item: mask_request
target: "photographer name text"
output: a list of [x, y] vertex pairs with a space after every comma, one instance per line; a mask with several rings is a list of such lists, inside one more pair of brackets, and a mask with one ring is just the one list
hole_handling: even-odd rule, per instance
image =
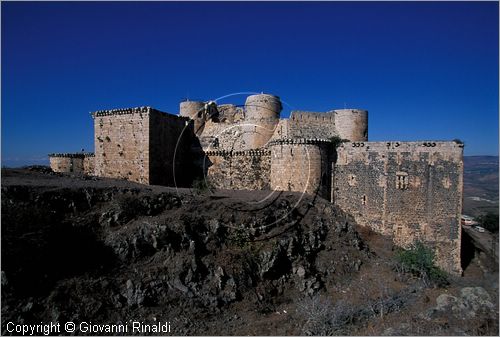
[[6, 326], [7, 333], [25, 336], [60, 334], [77, 332], [85, 334], [104, 333], [116, 334], [139, 333], [145, 334], [152, 333], [171, 333], [171, 327], [170, 322], [165, 322], [147, 323], [140, 321], [132, 321], [118, 324], [97, 324], [90, 322], [83, 322], [77, 323], [71, 322], [61, 323], [57, 322], [33, 324], [16, 324], [12, 322], [8, 322]]

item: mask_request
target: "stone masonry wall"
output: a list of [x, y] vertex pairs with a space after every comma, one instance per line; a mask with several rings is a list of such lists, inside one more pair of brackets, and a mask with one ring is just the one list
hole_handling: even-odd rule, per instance
[[368, 113], [366, 110], [352, 109], [338, 109], [333, 111], [334, 115], [335, 123], [337, 132], [339, 137], [343, 139], [347, 139], [353, 142], [366, 141], [368, 140]]
[[273, 135], [271, 139], [271, 141], [281, 139], [291, 138], [289, 136], [289, 119], [280, 119], [276, 127]]
[[275, 131], [277, 125], [279, 121], [280, 113], [282, 109], [282, 105], [279, 97], [266, 94], [249, 95], [245, 102], [245, 119], [242, 125], [243, 129], [244, 150], [255, 149], [261, 148], [268, 143]]
[[49, 154], [49, 160], [51, 169], [55, 172], [70, 173], [83, 173], [84, 169], [83, 163], [84, 159], [82, 154]]
[[187, 126], [188, 118], [180, 117], [151, 109], [150, 113], [149, 128], [149, 184], [171, 186], [189, 186], [192, 179], [192, 174], [190, 168], [189, 153], [192, 129]]
[[[181, 142], [177, 143], [181, 136], [188, 120], [187, 118], [171, 115], [148, 107], [99, 111], [93, 114], [95, 134], [95, 174], [99, 176], [125, 179], [146, 184], [169, 185], [175, 185], [173, 176], [175, 167], [178, 174], [183, 176], [178, 179], [180, 184], [184, 183], [184, 178], [189, 179], [189, 172], [184, 171], [181, 166], [188, 160], [187, 152], [189, 148], [192, 130], [188, 127]], [[174, 152], [178, 144], [177, 152], [174, 161]]]
[[462, 205], [463, 177], [463, 145], [453, 142], [354, 142], [343, 144], [338, 148], [333, 190], [334, 202], [353, 216], [360, 225], [368, 226], [382, 234], [392, 236], [395, 243], [403, 247], [408, 247], [417, 239], [435, 249], [437, 264], [448, 272], [461, 273], [460, 257], [461, 237], [460, 216]]
[[86, 155], [83, 159], [83, 172], [88, 175], [95, 175], [95, 155], [93, 154], [88, 154], [90, 155]]
[[95, 161], [95, 173], [98, 176], [125, 179], [132, 181], [146, 184], [150, 184], [150, 155], [149, 151], [150, 123], [150, 116], [151, 108], [147, 107], [122, 109], [98, 111], [93, 114], [94, 121]]
[[204, 150], [208, 151], [225, 150], [232, 150], [236, 151], [245, 149], [245, 141], [243, 137], [244, 130], [240, 123], [228, 123], [222, 122], [218, 123], [208, 120], [205, 124], [203, 133], [200, 137], [200, 142]]
[[218, 112], [218, 119], [220, 122], [231, 123], [236, 123], [240, 121], [244, 120], [245, 112], [243, 107], [239, 107], [235, 105], [231, 104], [222, 104], [217, 106]]
[[331, 189], [331, 160], [330, 153], [332, 148], [332, 144], [325, 140], [296, 139], [292, 140], [287, 140], [275, 141], [270, 144], [271, 154], [271, 189], [275, 190], [304, 192], [311, 194], [317, 193], [322, 197], [326, 199], [330, 199]]
[[328, 139], [337, 135], [333, 113], [294, 111], [292, 112], [288, 121], [288, 138], [309, 138], [313, 139], [315, 138]]
[[270, 188], [270, 151], [266, 150], [249, 150], [245, 151], [210, 151], [206, 152], [207, 157], [205, 163], [208, 168], [207, 178], [216, 188], [227, 189], [252, 190], [261, 190]]

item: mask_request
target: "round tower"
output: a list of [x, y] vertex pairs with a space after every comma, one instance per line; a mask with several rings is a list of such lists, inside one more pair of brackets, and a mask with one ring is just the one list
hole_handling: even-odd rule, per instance
[[259, 94], [248, 96], [245, 103], [245, 120], [243, 130], [243, 137], [245, 149], [253, 149], [263, 147], [270, 139], [279, 121], [280, 113], [282, 109], [282, 105], [279, 97], [267, 94]]
[[353, 142], [364, 141], [368, 141], [368, 111], [364, 110], [354, 109], [341, 109], [337, 110], [334, 110], [335, 127], [337, 131], [340, 138], [349, 140]]
[[317, 194], [326, 199], [330, 199], [331, 189], [331, 171], [330, 158], [332, 146], [331, 142], [327, 140], [311, 139], [282, 139], [273, 141], [269, 144], [271, 152], [271, 165], [270, 184], [272, 190], [304, 192], [310, 194]]
[[203, 131], [205, 120], [205, 102], [197, 101], [184, 101], [180, 103], [179, 116], [187, 117], [194, 121], [194, 133], [199, 134]]
[[206, 102], [196, 101], [184, 101], [180, 103], [180, 110], [179, 115], [184, 117], [188, 117], [192, 119], [194, 119], [198, 117], [202, 117], [204, 109], [205, 103]]

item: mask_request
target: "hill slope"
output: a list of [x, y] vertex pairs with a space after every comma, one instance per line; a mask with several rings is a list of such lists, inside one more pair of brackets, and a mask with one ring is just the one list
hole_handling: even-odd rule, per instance
[[227, 335], [358, 334], [497, 334], [498, 328], [498, 279], [496, 285], [478, 269], [465, 278], [451, 279], [447, 289], [429, 288], [418, 279], [395, 269], [392, 241], [357, 226], [348, 216], [325, 200], [295, 193], [271, 193], [267, 191], [219, 191], [195, 196], [192, 191], [141, 185], [123, 181], [22, 170], [2, 170], [2, 334], [8, 334], [6, 323], [66, 322], [104, 324], [131, 324], [134, 320], [150, 324], [169, 322], [172, 335]]

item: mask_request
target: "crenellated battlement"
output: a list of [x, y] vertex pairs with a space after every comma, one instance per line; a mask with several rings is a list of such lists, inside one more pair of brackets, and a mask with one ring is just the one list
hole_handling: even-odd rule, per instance
[[138, 113], [149, 113], [153, 110], [154, 110], [152, 107], [148, 106], [140, 106], [142, 107], [125, 108], [121, 108], [104, 110], [100, 110], [93, 112], [89, 113], [95, 118], [96, 117], [108, 116], [113, 115], [122, 115]]
[[210, 156], [267, 156], [271, 154], [271, 150], [262, 149], [259, 149], [255, 150], [243, 150], [239, 151], [233, 150], [210, 150], [205, 152], [205, 155]]
[[95, 157], [95, 154], [90, 152], [84, 152], [80, 153], [54, 153], [48, 154], [49, 158], [78, 158]]
[[295, 110], [297, 111], [292, 111], [290, 115], [290, 119], [294, 121], [301, 121], [305, 122], [312, 121], [322, 121], [334, 123], [334, 116], [333, 112], [315, 112], [307, 111]]
[[158, 110], [149, 106], [141, 106], [143, 107], [123, 108], [103, 110], [100, 110], [90, 113], [93, 118], [100, 117], [113, 116], [117, 116], [135, 114], [149, 114], [154, 113], [163, 115], [165, 117], [178, 120], [181, 119], [188, 121], [190, 118], [183, 116], [179, 116]]
[[348, 142], [340, 144], [338, 148], [360, 152], [367, 151], [381, 151], [413, 152], [417, 151], [422, 152], [427, 152], [450, 151], [464, 148], [464, 144], [458, 141], [434, 141], [396, 141], [374, 142]]
[[314, 138], [281, 138], [283, 139], [278, 139], [270, 141], [267, 146], [272, 146], [286, 144], [288, 145], [293, 144], [321, 144], [332, 143], [332, 141], [328, 139]]

